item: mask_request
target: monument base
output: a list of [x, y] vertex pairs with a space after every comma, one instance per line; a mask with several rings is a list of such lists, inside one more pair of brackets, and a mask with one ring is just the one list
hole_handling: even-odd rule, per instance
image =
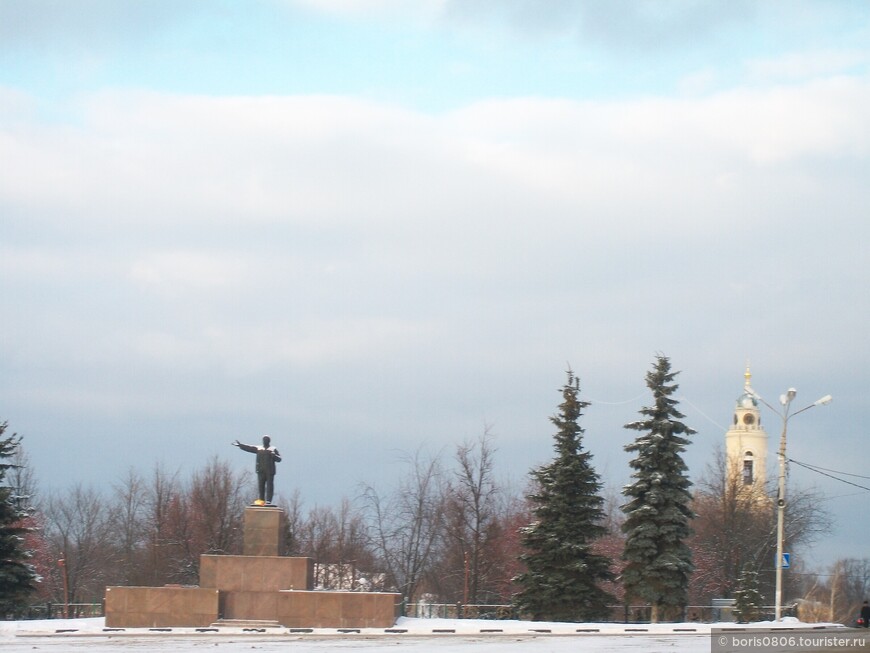
[[201, 555], [200, 560], [200, 587], [107, 587], [105, 597], [106, 626], [110, 628], [146, 628], [227, 626], [252, 623], [293, 628], [388, 628], [395, 624], [401, 605], [401, 595], [394, 593], [331, 591], [313, 591], [314, 561], [310, 558], [279, 557], [282, 510], [272, 507], [248, 507], [245, 512], [245, 551], [257, 551], [255, 555]]
[[311, 628], [388, 628], [395, 624], [401, 597], [397, 594], [330, 591], [293, 591], [274, 592], [220, 592], [221, 620], [245, 620], [274, 621], [288, 628], [306, 627]]
[[243, 554], [247, 556], [278, 556], [282, 554], [283, 534], [282, 524], [284, 511], [276, 506], [249, 506], [245, 508], [244, 519]]
[[390, 593], [291, 590], [273, 591], [229, 591], [206, 588], [169, 587], [159, 588], [135, 587], [108, 587], [106, 591], [105, 625], [109, 628], [147, 628], [233, 626], [243, 623], [254, 623], [293, 628], [389, 628], [395, 624], [401, 605], [401, 595]]
[[312, 558], [294, 557], [262, 556], [202, 555], [200, 559], [200, 586], [218, 588], [222, 591], [256, 591], [305, 590], [313, 589], [313, 578], [314, 562]]
[[105, 597], [105, 627], [116, 628], [126, 628], [203, 627], [208, 626], [218, 618], [220, 598], [218, 589], [182, 587], [168, 587], [107, 587]]

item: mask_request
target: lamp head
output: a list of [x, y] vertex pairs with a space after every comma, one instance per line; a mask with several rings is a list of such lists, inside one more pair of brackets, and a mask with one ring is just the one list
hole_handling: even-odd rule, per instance
[[828, 394], [814, 402], [814, 405], [826, 405], [832, 402], [832, 395]]

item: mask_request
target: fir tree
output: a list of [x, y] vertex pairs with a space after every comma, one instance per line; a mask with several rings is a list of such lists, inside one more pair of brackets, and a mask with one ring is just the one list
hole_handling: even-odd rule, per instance
[[758, 621], [763, 609], [763, 598], [759, 590], [759, 582], [758, 573], [747, 564], [744, 568], [738, 580], [738, 586], [734, 593], [735, 603], [734, 614], [740, 624]]
[[677, 373], [671, 372], [669, 360], [660, 354], [652, 371], [647, 374], [646, 381], [654, 396], [654, 405], [640, 410], [645, 419], [624, 426], [642, 432], [625, 450], [637, 455], [631, 462], [633, 483], [624, 488], [623, 493], [629, 500], [621, 507], [627, 518], [622, 527], [626, 537], [623, 558], [626, 564], [622, 576], [627, 600], [641, 600], [652, 605], [651, 621], [656, 622], [662, 618], [676, 618], [688, 604], [688, 582], [693, 568], [690, 551], [685, 541], [690, 534], [689, 522], [693, 515], [689, 507], [691, 499], [687, 469], [681, 455], [689, 441], [686, 437], [696, 432], [679, 421], [684, 417], [676, 408], [677, 401], [671, 397], [678, 387], [673, 381]]
[[3, 438], [7, 425], [4, 421], [0, 426], [0, 617], [18, 613], [26, 604], [28, 596], [34, 591], [36, 576], [32, 566], [27, 562], [30, 556], [24, 547], [24, 536], [28, 529], [22, 524], [27, 515], [20, 507], [12, 487], [8, 486], [6, 479], [7, 471], [14, 466], [7, 460], [12, 457], [20, 443], [20, 439], [16, 434]]
[[520, 611], [535, 620], [570, 621], [592, 621], [606, 618], [609, 613], [608, 606], [615, 600], [598, 585], [613, 578], [609, 558], [593, 553], [592, 543], [607, 532], [602, 523], [604, 516], [600, 479], [591, 465], [591, 454], [582, 448], [583, 429], [578, 425], [578, 420], [588, 403], [578, 400], [579, 381], [569, 369], [567, 382], [562, 389], [563, 401], [559, 407], [559, 414], [550, 418], [557, 429], [554, 445], [556, 456], [552, 463], [531, 471], [537, 489], [529, 497], [536, 521], [521, 531], [523, 545], [527, 552], [520, 556], [528, 570], [515, 579], [522, 589], [516, 598], [516, 605]]

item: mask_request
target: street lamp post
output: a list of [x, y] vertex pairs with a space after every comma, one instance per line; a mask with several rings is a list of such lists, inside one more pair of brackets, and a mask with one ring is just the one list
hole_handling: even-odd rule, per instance
[[780, 416], [782, 421], [782, 428], [778, 456], [779, 472], [778, 477], [777, 514], [777, 544], [775, 568], [776, 576], [775, 603], [775, 621], [781, 621], [782, 598], [782, 577], [784, 546], [785, 483], [786, 477], [786, 447], [788, 422], [791, 418], [816, 406], [829, 404], [832, 400], [832, 395], [827, 395], [807, 406], [789, 415], [791, 404], [796, 395], [796, 390], [791, 388], [779, 398], [783, 410], [778, 410], [765, 401], [761, 396], [753, 392], [753, 396]]

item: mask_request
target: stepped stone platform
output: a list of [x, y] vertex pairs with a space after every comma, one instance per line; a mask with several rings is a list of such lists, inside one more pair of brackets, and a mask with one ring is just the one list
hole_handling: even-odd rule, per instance
[[313, 591], [314, 562], [311, 558], [279, 557], [282, 511], [277, 507], [252, 507], [245, 510], [244, 555], [202, 555], [200, 559], [200, 587], [194, 587], [107, 587], [105, 597], [106, 628], [201, 627], [246, 624], [265, 624], [295, 628], [385, 628], [395, 625], [402, 596], [394, 593], [334, 591]]

